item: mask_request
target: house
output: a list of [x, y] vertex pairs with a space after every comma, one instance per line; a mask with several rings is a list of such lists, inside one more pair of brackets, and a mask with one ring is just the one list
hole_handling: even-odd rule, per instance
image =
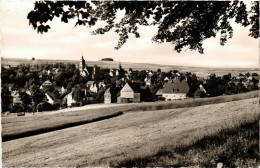
[[87, 85], [88, 88], [91, 87], [92, 84], [93, 86], [94, 82], [95, 81], [88, 81], [86, 85]]
[[13, 105], [22, 105], [23, 103], [21, 100], [20, 96], [16, 96], [18, 97], [14, 97], [13, 100]]
[[75, 103], [76, 103], [76, 101], [73, 97], [73, 92], [70, 92], [67, 96], [65, 96], [66, 101], [67, 99], [67, 105], [68, 107], [72, 107], [72, 104]]
[[163, 89], [159, 89], [156, 93], [157, 94], [155, 94], [157, 98], [158, 98], [162, 97], [163, 93]]
[[96, 82], [92, 81], [88, 81], [86, 85], [89, 91], [92, 92], [97, 93], [98, 91], [98, 86]]
[[63, 94], [68, 90], [66, 89], [62, 86], [61, 90], [61, 94]]
[[112, 102], [111, 97], [110, 88], [109, 88], [105, 91], [104, 96], [104, 103], [107, 104], [111, 104]]
[[92, 83], [94, 84], [90, 86], [89, 91], [96, 93], [98, 92], [98, 87], [96, 83]]
[[162, 97], [166, 98], [164, 99], [167, 100], [173, 100], [186, 99], [187, 97], [187, 93], [189, 92], [190, 88], [186, 80], [182, 80], [181, 82], [172, 82], [166, 83], [163, 89], [163, 92]]
[[45, 93], [46, 99], [47, 97], [47, 102], [51, 104], [58, 103], [60, 103], [61, 105], [62, 102], [60, 93], [56, 90], [55, 90], [52, 92], [49, 91]]
[[167, 77], [166, 78], [165, 76], [164, 81], [166, 84], [169, 80], [169, 78]]
[[105, 85], [104, 81], [100, 81], [98, 84], [99, 89], [100, 88], [103, 87], [105, 87]]
[[41, 85], [44, 87], [48, 86], [52, 86], [52, 83], [48, 80], [46, 81]]
[[113, 69], [111, 69], [109, 73], [109, 74], [112, 78], [114, 76]]
[[153, 75], [153, 74], [150, 70], [148, 73], [149, 78], [150, 77], [154, 76]]
[[47, 102], [51, 104], [54, 104], [54, 98], [49, 94], [51, 93], [45, 93], [46, 99], [47, 97]]
[[141, 101], [141, 92], [140, 94], [141, 90], [140, 85], [139, 83], [126, 83], [122, 89], [121, 88], [120, 95], [117, 100], [118, 103], [132, 103], [130, 102], [136, 103]]
[[44, 91], [44, 92], [51, 91], [55, 89], [52, 83], [53, 82], [51, 82], [48, 80], [44, 82], [40, 87], [40, 89]]
[[146, 85], [149, 86], [151, 85], [151, 78], [152, 77], [148, 76], [144, 79]]

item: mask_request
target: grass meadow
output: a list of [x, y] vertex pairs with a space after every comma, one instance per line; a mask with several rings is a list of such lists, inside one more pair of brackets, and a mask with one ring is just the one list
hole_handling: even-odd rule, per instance
[[256, 166], [258, 148], [255, 148], [258, 143], [258, 126], [256, 122], [259, 118], [259, 98], [250, 98], [242, 100], [192, 107], [158, 110], [146, 111], [128, 111], [120, 115], [108, 119], [49, 132], [42, 134], [7, 141], [2, 143], [2, 161], [4, 167], [79, 167], [98, 166], [104, 167], [113, 166], [117, 167], [126, 166], [195, 166], [211, 166], [216, 167], [216, 163], [223, 162], [225, 166], [242, 165], [252, 165]]
[[129, 104], [118, 106], [96, 109], [81, 110], [65, 112], [58, 113], [46, 112], [49, 115], [30, 115], [22, 117], [13, 116], [11, 117], [2, 117], [2, 137], [3, 141], [5, 141], [28, 136], [57, 130], [89, 123], [98, 121], [106, 119], [120, 115], [124, 113], [138, 111], [150, 111], [168, 109], [184, 108], [200, 106], [204, 105], [221, 103], [252, 98], [259, 97], [259, 91], [254, 91], [252, 92], [244, 93], [242, 94], [230, 95], [208, 98], [188, 99], [184, 100], [170, 101], [150, 102], [133, 104]]
[[[241, 121], [241, 125], [237, 125], [227, 129], [222, 128], [217, 132], [211, 135], [207, 135], [195, 139], [191, 138], [183, 142], [179, 142], [178, 145], [173, 147], [171, 146], [162, 147], [157, 153], [151, 156], [146, 156], [134, 158], [126, 159], [118, 163], [116, 162], [110, 164], [111, 167], [155, 167], [159, 166], [168, 167], [182, 167], [180, 166], [188, 167], [192, 166], [197, 167], [216, 167], [218, 163], [222, 163], [226, 167], [255, 167], [260, 165], [259, 154], [259, 116], [254, 118], [250, 121]], [[230, 127], [230, 124], [225, 125]]]

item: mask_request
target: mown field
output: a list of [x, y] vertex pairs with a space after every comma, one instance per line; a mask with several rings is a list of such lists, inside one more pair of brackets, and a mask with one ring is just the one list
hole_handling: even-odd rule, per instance
[[216, 165], [221, 164], [225, 167], [255, 167], [260, 165], [259, 154], [259, 116], [256, 116], [256, 118], [249, 121], [240, 121], [243, 123], [241, 125], [226, 129], [222, 129], [214, 134], [205, 136], [201, 138], [191, 140], [187, 145], [182, 144], [175, 146], [170, 146], [164, 147], [158, 151], [155, 155], [149, 156], [144, 156], [133, 158], [127, 158], [120, 162], [115, 162], [110, 164], [111, 167], [154, 167], [158, 166], [173, 167], [192, 167], [190, 166], [199, 167], [216, 167]]
[[[41, 167], [45, 166], [50, 167], [64, 167], [109, 166], [117, 165], [122, 166], [130, 160], [151, 157], [156, 155], [165, 149], [173, 149], [193, 144], [206, 136], [215, 135], [221, 130], [231, 129], [238, 127], [242, 124], [252, 122], [259, 118], [259, 98], [251, 98], [236, 101], [191, 107], [161, 110], [145, 111], [129, 111], [121, 115], [109, 119], [51, 132], [14, 140], [3, 142], [2, 147], [2, 161], [4, 167]], [[189, 156], [193, 160], [199, 160], [201, 155], [193, 150]], [[158, 166], [170, 163], [165, 161]], [[169, 161], [175, 159], [169, 156]], [[223, 152], [228, 148], [223, 147]]]
[[120, 115], [123, 113], [133, 111], [148, 111], [155, 110], [170, 109], [190, 107], [194, 107], [203, 105], [219, 103], [257, 97], [259, 96], [259, 92], [257, 91], [247, 93], [235, 95], [229, 95], [210, 98], [192, 99], [174, 101], [162, 102], [150, 102], [134, 104], [128, 104], [117, 106], [109, 106], [97, 109], [93, 109], [79, 110], [75, 111], [72, 109], [68, 112], [53, 112], [47, 112], [48, 115], [27, 115], [23, 117], [2, 117], [2, 140], [5, 141], [28, 136], [57, 130], [80, 125], [92, 122], [107, 119], [116, 116]]

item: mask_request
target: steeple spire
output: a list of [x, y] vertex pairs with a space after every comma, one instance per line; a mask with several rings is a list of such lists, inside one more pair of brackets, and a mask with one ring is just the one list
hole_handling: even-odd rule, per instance
[[123, 69], [122, 68], [120, 60], [119, 63], [119, 70]]

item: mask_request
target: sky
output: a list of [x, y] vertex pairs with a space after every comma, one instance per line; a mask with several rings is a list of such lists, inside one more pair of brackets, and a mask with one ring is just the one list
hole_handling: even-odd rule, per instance
[[229, 39], [225, 46], [219, 45], [219, 37], [208, 39], [204, 41], [204, 54], [200, 54], [196, 51], [184, 50], [180, 53], [174, 52], [174, 46], [169, 43], [156, 44], [150, 40], [156, 32], [156, 27], [139, 27], [140, 38], [135, 38], [131, 35], [126, 44], [124, 44], [119, 50], [115, 50], [119, 36], [112, 31], [103, 35], [91, 35], [92, 28], [88, 28], [84, 26], [80, 26], [74, 27], [76, 20], [69, 20], [69, 23], [62, 23], [59, 18], [55, 18], [50, 24], [51, 28], [48, 33], [38, 34], [30, 25], [26, 15], [34, 8], [34, 1], [2, 0], [0, 4], [1, 57], [6, 58], [25, 58], [30, 59], [33, 57], [37, 59], [75, 60], [81, 60], [82, 52], [86, 61], [97, 61], [103, 58], [112, 58], [116, 61], [127, 62], [147, 63], [184, 66], [205, 67], [234, 68], [259, 68], [259, 40], [248, 36], [249, 32], [249, 27], [244, 27], [240, 25], [234, 25], [234, 35], [232, 39]]

